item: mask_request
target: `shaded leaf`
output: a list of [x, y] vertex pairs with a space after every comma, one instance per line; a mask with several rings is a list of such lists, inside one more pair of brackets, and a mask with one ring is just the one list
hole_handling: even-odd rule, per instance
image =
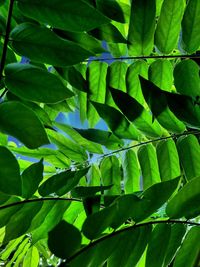
[[55, 103], [61, 101], [74, 95], [72, 91], [67, 88], [56, 75], [46, 71], [38, 67], [28, 64], [14, 63], [6, 66], [5, 71], [6, 76], [5, 81], [6, 85], [11, 92], [21, 98], [29, 101], [33, 101], [47, 103]]
[[0, 146], [0, 191], [7, 194], [16, 195], [21, 195], [22, 191], [22, 182], [20, 174], [20, 170], [19, 165], [15, 157], [6, 147]]
[[111, 185], [107, 185], [109, 186], [82, 186], [74, 187], [71, 192], [72, 196], [75, 197], [80, 198], [93, 196], [97, 193], [100, 192], [102, 195], [104, 192], [104, 191], [109, 189], [113, 186]]
[[199, 215], [200, 213], [200, 209], [199, 205], [200, 201], [200, 194], [199, 190], [200, 184], [200, 178], [198, 177], [191, 180], [185, 185], [183, 187], [175, 196], [171, 199], [166, 208], [166, 212], [169, 217], [172, 218], [178, 218], [185, 217], [188, 219], [193, 218]]
[[174, 262], [174, 267], [178, 267], [187, 266], [189, 267], [198, 266], [199, 262], [200, 241], [200, 229], [197, 225], [196, 227], [192, 227], [187, 234], [183, 243], [179, 251], [178, 252]]
[[89, 168], [85, 168], [77, 171], [73, 171], [69, 170], [56, 174], [49, 178], [43, 183], [41, 185], [38, 190], [41, 196], [45, 196], [50, 194], [55, 193], [60, 196], [63, 195], [68, 192], [75, 186], [78, 184], [80, 179], [87, 173]]
[[44, 0], [42, 3], [38, 0], [18, 0], [18, 6], [21, 11], [24, 15], [32, 18], [43, 23], [46, 23], [54, 27], [74, 32], [87, 31], [100, 25], [108, 23], [109, 19], [107, 18], [101, 13], [96, 9], [91, 6], [84, 1], [80, 0], [69, 1], [53, 0], [50, 3], [48, 0]]
[[56, 255], [57, 257], [65, 259], [69, 257], [76, 252], [76, 251], [81, 245], [81, 234], [77, 228], [63, 220], [62, 219], [48, 234], [48, 246], [52, 253]]
[[9, 102], [5, 102], [0, 104], [0, 130], [6, 133], [15, 137], [25, 144], [29, 148], [33, 149], [49, 143], [49, 141], [45, 132], [43, 125], [33, 111], [22, 103], [15, 101], [11, 101]]
[[24, 23], [15, 27], [11, 33], [12, 42], [12, 46], [15, 51], [21, 55], [25, 56], [36, 62], [42, 63], [46, 63], [61, 67], [70, 66], [76, 64], [93, 55], [93, 53], [89, 51], [84, 49], [79, 45], [71, 41], [65, 40], [59, 37], [49, 29], [44, 27], [29, 23]]
[[38, 161], [40, 162], [34, 163], [24, 170], [21, 177], [22, 179], [22, 196], [27, 199], [31, 197], [34, 194], [43, 178], [43, 171], [44, 167], [43, 164], [43, 160]]

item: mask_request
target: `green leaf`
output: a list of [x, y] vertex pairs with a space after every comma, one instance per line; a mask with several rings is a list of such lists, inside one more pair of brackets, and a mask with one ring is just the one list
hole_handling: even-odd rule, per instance
[[100, 11], [106, 16], [111, 19], [121, 23], [125, 23], [125, 16], [122, 9], [120, 5], [121, 4], [114, 0], [97, 0], [96, 2], [98, 10]]
[[[70, 202], [65, 200], [66, 201], [58, 201], [54, 200], [56, 201], [50, 201], [46, 203], [45, 209], [47, 209], [47, 212], [44, 213], [44, 209], [42, 214], [38, 213], [37, 219], [34, 224], [32, 224], [29, 230], [34, 229], [36, 230], [32, 231], [32, 244], [34, 245], [37, 241], [48, 237], [48, 232], [56, 226], [62, 219], [64, 213], [67, 209], [69, 206]], [[36, 228], [35, 224], [39, 219], [39, 223], [37, 223], [37, 227], [39, 228], [35, 229]], [[49, 207], [50, 205], [50, 209]]]
[[138, 157], [141, 169], [143, 182], [143, 188], [146, 189], [156, 183], [160, 182], [160, 175], [159, 171], [158, 162], [156, 154], [156, 151], [152, 144], [148, 144], [140, 147], [138, 151]]
[[23, 267], [38, 267], [40, 259], [40, 257], [38, 249], [34, 246], [32, 246], [28, 251], [25, 257], [24, 256]]
[[166, 208], [166, 212], [169, 217], [172, 218], [178, 218], [185, 217], [188, 219], [193, 218], [199, 215], [200, 215], [200, 204], [199, 206], [200, 200], [200, 194], [199, 190], [200, 184], [200, 178], [198, 177], [191, 180], [185, 185], [183, 187], [175, 196], [171, 199]]
[[18, 6], [20, 10], [24, 15], [34, 19], [43, 23], [46, 23], [54, 27], [74, 32], [87, 31], [99, 26], [103, 24], [109, 23], [109, 19], [107, 18], [101, 13], [96, 9], [91, 6], [84, 1], [80, 0], [68, 1], [56, 0], [52, 0], [50, 3], [48, 0], [44, 0], [42, 3], [38, 0], [18, 0]]
[[68, 192], [79, 183], [79, 180], [85, 175], [86, 175], [89, 169], [90, 168], [84, 168], [86, 169], [81, 169], [77, 171], [73, 171], [69, 170], [56, 174], [47, 179], [46, 181], [42, 183], [38, 190], [39, 194], [42, 196], [46, 196], [50, 194], [55, 193], [60, 196], [63, 195]]
[[[103, 62], [91, 62], [88, 68], [88, 88], [88, 99], [99, 103], [103, 103], [105, 102], [106, 90], [106, 81], [107, 67], [108, 67], [107, 63]], [[87, 114], [90, 127], [94, 127], [95, 125], [99, 120], [99, 116], [93, 105], [92, 105], [89, 101], [88, 106]]]
[[165, 0], [162, 5], [161, 11], [157, 24], [157, 26], [155, 34], [155, 43], [157, 47], [160, 51], [161, 52], [165, 54], [169, 54], [176, 47], [181, 27], [181, 21], [183, 16], [185, 5], [185, 1], [183, 0]]
[[[16, 60], [17, 62], [16, 57], [13, 51], [8, 47], [7, 46], [6, 60], [6, 64], [13, 63], [11, 62], [16, 62]], [[1, 41], [0, 43], [0, 59], [2, 56], [3, 48], [3, 44]], [[0, 17], [0, 33], [1, 31], [1, 15]]]
[[107, 190], [106, 190], [104, 194], [111, 195], [120, 195], [121, 193], [121, 176], [120, 165], [119, 161], [117, 157], [113, 155], [114, 156], [107, 157], [102, 160], [101, 163], [100, 167], [102, 184], [105, 186], [113, 185], [111, 186], [113, 187]]
[[100, 186], [101, 184], [101, 175], [99, 167], [97, 164], [92, 164], [87, 174], [87, 185], [90, 186]]
[[73, 128], [66, 124], [63, 124], [55, 122], [54, 125], [65, 132], [66, 133], [77, 143], [83, 147], [87, 150], [92, 153], [103, 154], [103, 151], [101, 146], [92, 142], [81, 136], [81, 134]]
[[184, 50], [191, 54], [195, 52], [199, 48], [200, 44], [200, 35], [198, 34], [200, 21], [200, 2], [197, 0], [189, 0], [187, 3], [186, 9], [183, 17], [182, 24], [182, 40], [181, 44]]
[[[127, 118], [133, 123], [135, 127], [147, 136], [152, 137], [159, 137], [161, 136], [163, 131], [159, 124], [155, 119], [153, 123], [152, 122], [152, 117], [150, 113], [138, 102], [133, 98], [127, 94], [118, 90], [110, 88], [111, 93], [113, 98], [115, 102], [118, 107]], [[132, 108], [127, 108], [127, 107], [131, 107]]]
[[20, 175], [20, 170], [19, 165], [15, 157], [6, 147], [0, 146], [0, 191], [7, 194], [16, 195], [21, 195], [22, 191], [22, 183]]
[[134, 55], [139, 56], [144, 55], [148, 55], [152, 52], [154, 41], [155, 22], [156, 12], [156, 5], [155, 0], [133, 0], [131, 5], [131, 9], [130, 22], [129, 27], [128, 40], [130, 44], [128, 47], [129, 51], [129, 55]]
[[[154, 229], [151, 235], [148, 246], [147, 250], [145, 267], [158, 267], [163, 266], [163, 262], [164, 262], [170, 237], [171, 229], [171, 225], [167, 224], [158, 224]], [[162, 243], [161, 241], [161, 237], [163, 241]]]
[[109, 79], [108, 77], [109, 82], [109, 86], [113, 88], [118, 89], [122, 91], [126, 92], [126, 84], [125, 79], [128, 66], [125, 62], [118, 61], [114, 61], [109, 67]]
[[135, 150], [129, 150], [125, 152], [123, 163], [122, 165], [123, 169], [124, 187], [125, 193], [127, 194], [135, 192], [140, 191], [140, 172], [138, 163], [136, 155], [134, 151]]
[[15, 27], [11, 33], [12, 45], [13, 49], [19, 54], [27, 57], [36, 62], [43, 63], [51, 64], [55, 66], [61, 67], [70, 66], [76, 64], [93, 55], [93, 53], [89, 51], [84, 49], [79, 45], [71, 41], [65, 40], [59, 37], [53, 32], [49, 29], [45, 27], [34, 24], [28, 23], [23, 23]]
[[34, 194], [43, 178], [43, 171], [44, 167], [43, 164], [43, 160], [40, 160], [40, 161], [31, 165], [23, 171], [22, 176], [22, 196], [27, 199], [31, 197]]
[[149, 80], [155, 84], [158, 87], [165, 91], [171, 91], [173, 84], [173, 67], [170, 61], [161, 59], [159, 60], [157, 60], [152, 63], [149, 68]]
[[116, 211], [115, 210], [115, 206], [109, 206], [111, 207], [107, 207], [101, 210], [100, 211], [88, 216], [84, 222], [82, 227], [82, 231], [85, 236], [89, 239], [92, 240], [100, 236], [101, 233], [108, 227], [109, 227], [112, 221]]
[[6, 243], [11, 240], [16, 238], [26, 233], [27, 233], [28, 230], [35, 215], [38, 213], [42, 206], [42, 202], [34, 202], [32, 203], [27, 203], [23, 205], [21, 205], [19, 210], [13, 214], [9, 221], [6, 225], [6, 231], [4, 239], [4, 243]]
[[165, 257], [164, 266], [169, 266], [172, 261], [176, 253], [182, 242], [182, 240], [186, 232], [186, 228], [185, 225], [181, 224], [175, 224], [171, 226], [171, 232], [169, 241]]
[[134, 126], [134, 125], [129, 122], [123, 114], [116, 109], [110, 106], [103, 104], [95, 102], [92, 102], [92, 103], [99, 114], [106, 122], [111, 130], [117, 137], [126, 139], [137, 140], [139, 139], [141, 135], [140, 134]]
[[65, 259], [69, 257], [75, 253], [77, 249], [81, 246], [81, 234], [79, 230], [71, 224], [67, 223], [66, 221], [62, 220], [48, 233], [48, 246], [51, 252], [60, 258]]
[[[12, 215], [16, 213], [21, 207], [20, 205], [13, 206], [11, 205], [12, 206], [1, 210], [0, 215], [0, 227], [2, 227], [6, 225], [9, 221]], [[3, 204], [5, 205], [9, 205], [15, 202], [19, 202], [21, 200], [17, 197], [12, 197], [8, 198], [5, 202], [5, 200], [2, 202], [4, 202]], [[1, 194], [1, 199], [2, 197], [2, 192]], [[2, 205], [2, 203], [0, 204]]]
[[[173, 113], [170, 109], [168, 105], [168, 100], [165, 92], [161, 90], [155, 85], [152, 82], [148, 81], [140, 76], [141, 87], [143, 92], [144, 97], [152, 112], [155, 117], [162, 126], [166, 129], [171, 132], [177, 133], [181, 133], [185, 130], [185, 126]], [[175, 95], [174, 93], [173, 96]]]
[[79, 186], [72, 189], [71, 193], [73, 197], [80, 198], [94, 196], [96, 193], [101, 192], [101, 194], [103, 194], [105, 190], [109, 190], [112, 186], [113, 185], [109, 185], [107, 186]]
[[183, 168], [187, 180], [190, 180], [194, 178], [199, 176], [200, 172], [200, 164], [199, 160], [200, 154], [200, 148], [198, 140], [195, 135], [187, 135], [189, 136], [179, 137], [179, 138], [177, 142], [177, 146], [179, 154], [181, 164]]
[[199, 262], [200, 241], [200, 230], [199, 226], [195, 226], [197, 227], [192, 227], [187, 234], [184, 241], [181, 246], [176, 256], [173, 266], [176, 267], [180, 267], [184, 266], [191, 267], [198, 266]]
[[9, 102], [5, 102], [0, 104], [0, 130], [6, 133], [15, 137], [25, 144], [29, 148], [33, 149], [49, 143], [46, 133], [42, 124], [38, 118], [32, 110], [23, 104], [19, 102], [15, 101], [11, 101]]
[[55, 103], [61, 101], [74, 95], [72, 91], [67, 88], [56, 75], [38, 67], [28, 64], [14, 63], [6, 66], [5, 71], [5, 76], [6, 74], [5, 81], [6, 85], [11, 92], [21, 98], [29, 101], [33, 101], [47, 103]]
[[146, 61], [142, 60], [138, 60], [136, 61], [130, 65], [129, 66], [127, 71], [126, 80], [127, 93], [131, 96], [141, 104], [143, 105], [145, 100], [144, 101], [144, 96], [143, 96], [138, 75], [140, 75], [145, 78], [147, 79], [148, 77], [148, 65]]
[[62, 152], [65, 156], [75, 161], [81, 162], [87, 160], [87, 155], [84, 149], [78, 144], [72, 141], [68, 138], [67, 138], [63, 135], [53, 130], [47, 129], [47, 133], [52, 143], [56, 145]]
[[180, 62], [175, 66], [174, 71], [174, 82], [176, 89], [179, 93], [193, 97], [195, 97], [200, 96], [200, 82], [199, 73], [200, 69], [197, 63], [194, 61], [190, 59], [186, 60], [184, 60]]
[[116, 149], [123, 146], [123, 140], [121, 140], [116, 136], [110, 132], [98, 129], [79, 129], [75, 128], [76, 131], [78, 132], [85, 138], [96, 143], [98, 143], [105, 146], [110, 149]]
[[172, 139], [167, 139], [169, 140], [164, 140], [159, 142], [156, 148], [158, 162], [161, 179], [163, 181], [169, 180], [174, 178], [180, 176], [181, 173], [180, 168], [179, 158], [175, 143], [174, 142]]

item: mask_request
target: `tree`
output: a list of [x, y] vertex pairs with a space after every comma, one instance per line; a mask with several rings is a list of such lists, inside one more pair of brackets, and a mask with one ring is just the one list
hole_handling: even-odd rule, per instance
[[[200, 267], [200, 221], [200, 147], [199, 143], [200, 115], [199, 101], [200, 93], [199, 62], [200, 32], [200, 0], [194, 0], [75, 0], [71, 1], [51, 0], [0, 0], [0, 85], [1, 93], [0, 116], [0, 219], [1, 263], [7, 266], [46, 266], [95, 267], [99, 266], [118, 267], [158, 267], [162, 266], [187, 267]], [[56, 119], [60, 112], [68, 113], [73, 112], [79, 113], [82, 123], [87, 122], [88, 128], [76, 128], [60, 122]], [[101, 130], [95, 126], [100, 120], [106, 122], [108, 129]], [[102, 47], [102, 41], [106, 41], [106, 49]]]

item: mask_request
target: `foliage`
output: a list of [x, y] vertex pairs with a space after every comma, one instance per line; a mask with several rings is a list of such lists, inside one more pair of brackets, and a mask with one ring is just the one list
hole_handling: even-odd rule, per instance
[[[0, 0], [0, 91], [1, 95], [0, 114], [0, 262], [7, 266], [38, 267], [36, 266], [105, 267], [140, 267], [183, 266], [192, 267], [199, 266], [200, 244], [200, 165], [199, 161], [200, 155], [199, 135], [200, 125], [200, 81], [199, 77], [200, 19], [200, 0], [75, 0], [71, 1], [55, 0]], [[61, 111], [67, 116], [71, 111], [78, 113], [82, 122], [89, 126], [80, 129], [58, 122], [57, 118]], [[100, 129], [95, 125], [102, 120], [107, 123], [107, 130]], [[102, 41], [106, 42], [106, 48], [102, 46]]]

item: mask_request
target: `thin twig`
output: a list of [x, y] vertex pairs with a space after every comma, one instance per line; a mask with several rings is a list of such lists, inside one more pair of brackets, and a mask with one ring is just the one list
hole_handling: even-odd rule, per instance
[[[129, 227], [127, 227], [111, 233], [111, 234], [106, 235], [90, 243], [86, 246], [81, 249], [67, 260], [66, 263], [67, 264], [71, 262], [73, 260], [80, 255], [85, 252], [92, 247], [105, 240], [115, 236], [122, 233], [131, 230], [129, 229], [133, 229], [146, 226], [148, 225], [161, 224], [168, 224], [166, 223], [175, 224], [173, 223], [180, 224], [184, 224], [196, 226], [200, 226], [200, 223], [193, 222], [186, 220], [183, 221], [171, 219], [166, 219], [168, 220], [159, 220], [151, 221], [143, 223], [135, 224]], [[62, 266], [64, 266], [63, 264]]]
[[30, 203], [36, 202], [53, 201], [71, 201], [82, 202], [82, 200], [81, 199], [73, 198], [67, 198], [51, 197], [44, 197], [46, 198], [41, 198], [29, 199], [21, 201], [11, 203], [6, 205], [0, 206], [0, 210], [6, 209], [12, 207], [25, 204]]
[[128, 60], [145, 59], [167, 59], [172, 58], [170, 59], [177, 58], [200, 58], [200, 54], [194, 55], [180, 54], [182, 55], [159, 55], [143, 56], [131, 56], [119, 57], [103, 58], [94, 58], [85, 60], [85, 62], [100, 61], [106, 61], [119, 60], [123, 61], [124, 60]]
[[6, 32], [4, 42], [2, 54], [0, 65], [0, 80], [1, 82], [4, 66], [5, 66], [6, 58], [7, 48], [9, 40], [9, 37], [11, 25], [12, 12], [13, 10], [14, 0], [10, 0], [9, 9], [7, 19], [6, 28]]

